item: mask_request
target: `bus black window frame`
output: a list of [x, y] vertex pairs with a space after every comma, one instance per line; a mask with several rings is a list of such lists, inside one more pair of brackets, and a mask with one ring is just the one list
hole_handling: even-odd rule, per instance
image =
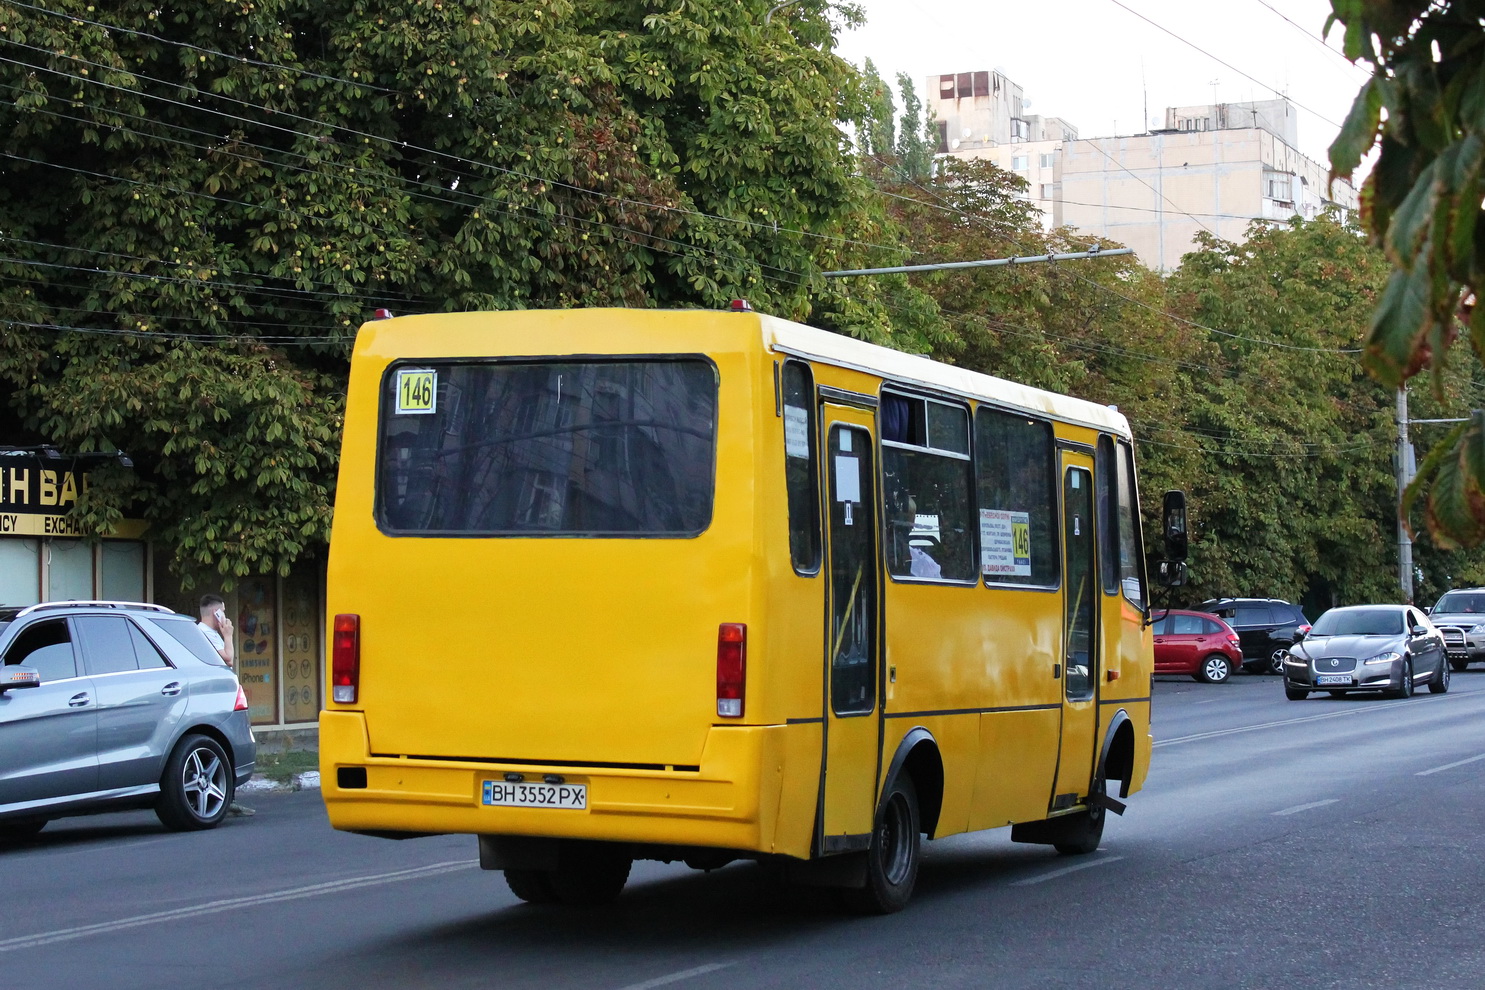
[[[715, 520], [722, 403], [721, 375], [715, 360], [705, 353], [627, 353], [588, 355], [550, 355], [402, 357], [391, 360], [382, 372], [379, 387], [373, 482], [373, 520], [384, 536], [399, 538], [487, 539], [492, 538], [571, 539], [697, 539], [710, 530]], [[677, 530], [632, 530], [586, 529], [554, 530], [528, 529], [459, 529], [405, 528], [392, 525], [384, 497], [384, 474], [387, 469], [387, 434], [392, 407], [389, 384], [395, 382], [398, 370], [476, 367], [503, 367], [553, 365], [684, 363], [704, 364], [711, 376], [712, 430], [708, 468], [709, 494], [706, 516], [697, 528]], [[458, 415], [468, 417], [467, 410]], [[446, 405], [441, 399], [435, 405]]]
[[[784, 436], [785, 455], [784, 462], [787, 526], [792, 567], [798, 576], [813, 577], [821, 573], [823, 557], [821, 529], [821, 500], [819, 476], [819, 408], [812, 366], [807, 361], [791, 358], [785, 360], [779, 368], [779, 415]], [[791, 371], [802, 376], [801, 388], [805, 399], [806, 427], [808, 449], [805, 459], [790, 454], [789, 432], [790, 382]], [[804, 486], [800, 488], [791, 461], [806, 460]], [[802, 559], [801, 550], [809, 550], [810, 559]]]
[[[991, 446], [986, 440], [997, 423], [1017, 422], [1026, 427], [1033, 427], [1040, 433], [1044, 448], [1042, 480], [1045, 484], [1041, 503], [1050, 514], [1045, 523], [1045, 534], [1050, 538], [1045, 558], [1052, 561], [1051, 581], [1017, 580], [1012, 575], [1003, 580], [983, 572], [983, 560], [981, 564], [981, 580], [986, 588], [1051, 592], [1061, 591], [1063, 579], [1061, 527], [1062, 523], [1060, 462], [1056, 432], [1052, 420], [1019, 410], [981, 402], [975, 411], [973, 429], [977, 511], [984, 510], [1004, 510], [1006, 506], [985, 504], [985, 490], [992, 467], [985, 459]], [[1034, 562], [1032, 578], [1036, 578]]]
[[[1121, 438], [1116, 445], [1117, 482], [1115, 489], [1114, 515], [1118, 521], [1119, 579], [1123, 595], [1131, 604], [1145, 611], [1150, 609], [1150, 594], [1142, 527], [1142, 517], [1139, 500], [1138, 477], [1135, 464], [1133, 444]], [[1140, 597], [1137, 601], [1128, 595], [1127, 580], [1136, 579]]]
[[1094, 483], [1097, 536], [1098, 569], [1103, 593], [1107, 595], [1121, 594], [1121, 531], [1117, 524], [1119, 499], [1117, 490], [1118, 484], [1116, 461], [1117, 456], [1114, 438], [1107, 433], [1100, 433], [1096, 446]]
[[[968, 403], [916, 391], [885, 381], [879, 392], [877, 424], [882, 501], [882, 549], [883, 571], [892, 582], [970, 587], [978, 585], [977, 564], [979, 554], [973, 454], [973, 411]], [[948, 563], [961, 563], [966, 577], [934, 577], [913, 575], [910, 570], [912, 558], [910, 549], [899, 561], [895, 559], [894, 505], [917, 493], [901, 490], [899, 475], [927, 463], [929, 457], [962, 463], [962, 498], [965, 517], [961, 522], [966, 561], [933, 560], [942, 569]], [[936, 443], [933, 435], [935, 421], [929, 411], [935, 407], [951, 410], [963, 418], [962, 451]], [[908, 404], [908, 421], [902, 425], [909, 439], [889, 439], [889, 434], [903, 435], [899, 425], [887, 423], [889, 411], [899, 402]], [[941, 538], [946, 530], [941, 513], [939, 545], [941, 549], [949, 545]], [[900, 573], [895, 567], [904, 562], [909, 569]]]

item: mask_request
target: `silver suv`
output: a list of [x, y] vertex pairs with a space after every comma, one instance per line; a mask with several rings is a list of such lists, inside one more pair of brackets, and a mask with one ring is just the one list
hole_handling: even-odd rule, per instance
[[1451, 667], [1456, 671], [1462, 671], [1472, 662], [1485, 661], [1485, 588], [1454, 589], [1443, 595], [1429, 611], [1429, 617], [1444, 635], [1445, 646]]
[[256, 752], [244, 692], [192, 618], [152, 604], [109, 602], [53, 602], [21, 608], [0, 606], [0, 840], [38, 833], [51, 818], [152, 806], [165, 826], [181, 830], [212, 828], [227, 815], [236, 786], [252, 776]]

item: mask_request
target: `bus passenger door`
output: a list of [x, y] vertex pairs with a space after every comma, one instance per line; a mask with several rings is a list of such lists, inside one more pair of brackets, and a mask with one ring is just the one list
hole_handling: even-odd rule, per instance
[[822, 854], [867, 849], [874, 819], [879, 753], [878, 683], [879, 623], [878, 526], [870, 414], [827, 405], [823, 417], [826, 440], [827, 562], [829, 581], [825, 654], [824, 724], [825, 748], [818, 848]]
[[1072, 806], [1089, 793], [1095, 750], [1100, 665], [1098, 623], [1099, 576], [1096, 567], [1095, 519], [1092, 457], [1064, 450], [1062, 457], [1062, 486], [1065, 566], [1062, 658], [1063, 688], [1059, 762], [1051, 809], [1055, 811]]

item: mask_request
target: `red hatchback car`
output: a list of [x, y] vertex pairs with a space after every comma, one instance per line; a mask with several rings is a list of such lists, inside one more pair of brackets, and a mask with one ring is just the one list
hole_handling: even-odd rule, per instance
[[1218, 616], [1195, 611], [1169, 610], [1153, 624], [1154, 640], [1154, 669], [1157, 674], [1183, 674], [1208, 683], [1223, 683], [1242, 662], [1239, 635]]

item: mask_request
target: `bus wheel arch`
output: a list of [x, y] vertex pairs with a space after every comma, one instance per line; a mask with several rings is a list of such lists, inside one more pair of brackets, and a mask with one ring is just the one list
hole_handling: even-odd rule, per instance
[[942, 760], [936, 740], [926, 728], [916, 727], [907, 733], [899, 744], [885, 775], [883, 793], [885, 794], [899, 774], [907, 774], [912, 781], [916, 794], [922, 832], [931, 837], [935, 834], [942, 806], [944, 787], [944, 772]]
[[1125, 710], [1121, 708], [1113, 717], [1106, 732], [1098, 765], [1098, 778], [1105, 781], [1116, 780], [1120, 782], [1119, 796], [1124, 799], [1128, 797], [1134, 774], [1135, 758], [1135, 736], [1133, 723]]

